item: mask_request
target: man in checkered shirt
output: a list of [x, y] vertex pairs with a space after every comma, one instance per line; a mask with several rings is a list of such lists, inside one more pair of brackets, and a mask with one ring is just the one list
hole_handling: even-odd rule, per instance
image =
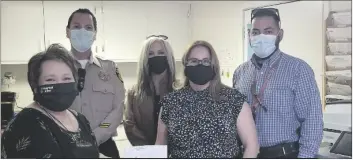
[[259, 138], [260, 149], [259, 158], [314, 158], [319, 150], [323, 135], [323, 127], [322, 108], [319, 91], [316, 83], [313, 71], [309, 65], [301, 59], [290, 56], [282, 52], [279, 48], [279, 43], [283, 37], [283, 31], [280, 27], [280, 18], [278, 10], [274, 8], [253, 9], [251, 16], [252, 27], [249, 31], [249, 42], [252, 48], [255, 53], [250, 60], [239, 66], [235, 71], [233, 77], [233, 87], [237, 89], [242, 93], [247, 96], [248, 103], [251, 104]]

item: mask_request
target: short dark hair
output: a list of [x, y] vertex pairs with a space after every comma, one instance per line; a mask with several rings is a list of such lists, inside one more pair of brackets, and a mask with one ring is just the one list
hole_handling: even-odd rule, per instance
[[89, 9], [85, 8], [81, 8], [79, 9], [78, 9], [71, 14], [68, 20], [68, 22], [67, 27], [69, 30], [71, 22], [75, 13], [79, 13], [88, 14], [92, 16], [94, 28], [96, 32], [97, 30], [97, 21], [95, 16], [94, 15]]
[[35, 90], [34, 89], [38, 87], [39, 80], [42, 70], [41, 65], [42, 67], [43, 62], [50, 60], [54, 60], [62, 62], [66, 64], [70, 69], [71, 70], [74, 77], [76, 84], [77, 76], [77, 70], [75, 65], [75, 61], [73, 57], [67, 49], [65, 48], [60, 44], [53, 44], [49, 46], [47, 50], [36, 54], [36, 55], [32, 56], [28, 63], [28, 65], [27, 80], [33, 92]]
[[272, 8], [259, 8], [252, 10], [251, 17], [251, 23], [255, 18], [260, 17], [268, 16], [273, 18], [278, 26], [279, 28], [280, 26], [280, 18], [278, 9]]

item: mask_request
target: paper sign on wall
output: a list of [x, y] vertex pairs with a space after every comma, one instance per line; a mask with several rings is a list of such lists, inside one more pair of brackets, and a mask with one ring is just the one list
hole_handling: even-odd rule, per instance
[[146, 145], [144, 146], [136, 146], [128, 148], [125, 151], [123, 158], [167, 158], [167, 145]]

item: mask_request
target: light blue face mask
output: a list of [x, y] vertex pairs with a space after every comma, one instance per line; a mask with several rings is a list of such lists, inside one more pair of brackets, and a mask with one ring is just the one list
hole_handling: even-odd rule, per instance
[[74, 29], [70, 30], [71, 36], [70, 38], [72, 46], [76, 50], [81, 53], [85, 52], [90, 49], [94, 41], [94, 32], [92, 31], [87, 31], [86, 29], [82, 28], [80, 29]]

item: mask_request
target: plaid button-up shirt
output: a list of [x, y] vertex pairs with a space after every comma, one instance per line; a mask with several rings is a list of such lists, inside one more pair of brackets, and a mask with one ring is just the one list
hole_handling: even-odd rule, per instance
[[[278, 66], [274, 73], [270, 78], [264, 92], [261, 102], [265, 109], [261, 107], [256, 109], [255, 120], [259, 141], [260, 147], [267, 147], [277, 145], [283, 143], [294, 142], [299, 140], [300, 145], [298, 158], [314, 158], [319, 150], [323, 135], [323, 121], [322, 108], [319, 91], [315, 80], [314, 73], [310, 66], [304, 61], [298, 58], [285, 54], [278, 50], [268, 59], [264, 61], [262, 67], [259, 67], [254, 58], [240, 65], [235, 71], [233, 77], [233, 87], [237, 89], [242, 93], [247, 96], [247, 101], [250, 105], [254, 103], [254, 96], [251, 90], [251, 85], [255, 80], [256, 84], [256, 95], [262, 86], [269, 70], [276, 61], [279, 60]], [[296, 131], [300, 127], [300, 134]], [[254, 78], [256, 75], [256, 81]]]

